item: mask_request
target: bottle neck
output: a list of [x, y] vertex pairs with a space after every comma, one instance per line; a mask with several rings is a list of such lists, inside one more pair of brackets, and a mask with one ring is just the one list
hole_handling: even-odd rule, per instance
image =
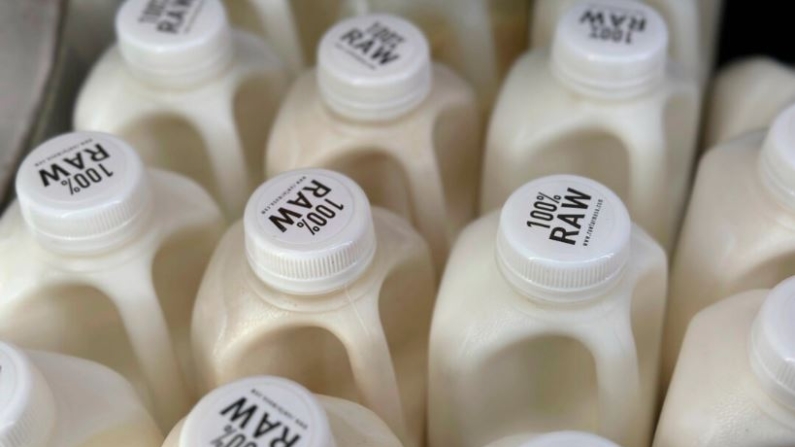
[[619, 85], [612, 85], [601, 83], [597, 80], [574, 76], [568, 71], [559, 65], [553, 58], [551, 64], [551, 71], [556, 80], [569, 90], [586, 97], [600, 100], [617, 101], [628, 100], [646, 95], [658, 89], [663, 83], [665, 79], [664, 69], [661, 73], [638, 79], [633, 82], [626, 82]]
[[140, 81], [155, 88], [174, 90], [188, 90], [208, 82], [218, 77], [230, 69], [234, 59], [235, 50], [231, 38], [227, 45], [215, 53], [194, 64], [188, 64], [179, 68], [159, 68], [141, 65], [125, 60], [126, 67], [133, 76]]

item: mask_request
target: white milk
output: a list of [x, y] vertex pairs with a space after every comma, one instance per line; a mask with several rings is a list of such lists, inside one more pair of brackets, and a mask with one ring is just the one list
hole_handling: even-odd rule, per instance
[[620, 199], [606, 187], [583, 177], [561, 175], [542, 178], [522, 186], [510, 197], [500, 213], [491, 213], [465, 228], [451, 253], [437, 299], [430, 338], [429, 429], [431, 447], [479, 447], [516, 433], [539, 434], [563, 429], [591, 431], [628, 447], [649, 446], [655, 414], [660, 345], [666, 293], [666, 257], [659, 245], [638, 226], [633, 225]]
[[79, 130], [96, 130], [120, 135], [133, 144], [147, 164], [179, 172], [196, 180], [222, 204], [228, 218], [235, 219], [241, 215], [248, 196], [262, 179], [262, 160], [269, 129], [287, 84], [286, 70], [273, 51], [258, 38], [230, 29], [220, 0], [127, 0], [116, 16], [117, 43], [106, 52], [93, 69], [79, 94], [74, 114], [74, 127]]
[[705, 147], [709, 148], [750, 131], [767, 128], [779, 113], [789, 105], [795, 102], [795, 70], [788, 66], [767, 57], [751, 57], [732, 64], [721, 70], [715, 78], [707, 111], [705, 129]]
[[197, 184], [182, 176], [154, 169], [146, 170], [134, 150], [122, 141], [105, 133], [77, 132], [51, 139], [31, 152], [18, 170], [16, 185], [18, 199], [0, 219], [0, 326], [0, 339], [11, 341], [27, 348], [53, 351], [97, 361], [123, 374], [136, 386], [163, 428], [169, 428], [191, 408], [193, 387], [190, 346], [190, 315], [202, 274], [224, 227], [222, 214], [208, 194]]
[[0, 447], [161, 447], [163, 436], [128, 382], [118, 374], [99, 364], [68, 356], [34, 351], [26, 352], [14, 346], [0, 342]]
[[537, 436], [522, 435], [509, 437], [490, 444], [485, 447], [619, 447], [610, 441], [592, 434], [583, 432], [563, 431]]
[[666, 399], [654, 442], [654, 447], [779, 447], [795, 445], [795, 325], [795, 278], [789, 278], [772, 289], [747, 291], [721, 301], [700, 312], [690, 324]]
[[277, 118], [269, 141], [265, 164], [268, 175], [303, 167], [322, 167], [341, 171], [361, 185], [373, 205], [389, 209], [412, 222], [429, 243], [437, 266], [441, 270], [450, 247], [459, 230], [474, 217], [479, 174], [481, 131], [475, 96], [466, 83], [446, 67], [431, 63], [427, 43], [420, 30], [405, 20], [390, 15], [369, 15], [340, 22], [326, 34], [319, 48], [318, 68], [299, 78], [288, 95]]
[[795, 273], [795, 131], [795, 107], [790, 107], [778, 117], [767, 134], [755, 132], [731, 141], [707, 153], [700, 163], [691, 200], [673, 262], [664, 351], [665, 384], [673, 370], [681, 343], [690, 320], [697, 312], [726, 297], [740, 292], [757, 288], [769, 288]]
[[[595, 0], [573, 7], [560, 20], [551, 54], [542, 49], [530, 52], [517, 62], [503, 87], [488, 130], [481, 201], [481, 212], [498, 208], [511, 193], [526, 181], [546, 175], [565, 173], [593, 178], [611, 188], [627, 205], [634, 221], [643, 227], [668, 250], [673, 244], [688, 191], [698, 118], [698, 90], [694, 83], [666, 68], [667, 29], [660, 16], [649, 7], [630, 0]], [[586, 18], [602, 15], [622, 19], [620, 27], [602, 27], [598, 39], [593, 39]], [[623, 37], [621, 41], [603, 40], [604, 32]]]
[[257, 376], [240, 380], [218, 388], [203, 398], [187, 417], [169, 435], [163, 447], [227, 446], [264, 447], [403, 447], [399, 440], [373, 412], [355, 403], [331, 397], [314, 395], [299, 384], [282, 378], [267, 376]]
[[[717, 49], [723, 0], [645, 0], [644, 2], [658, 11], [666, 22], [671, 34], [670, 53], [673, 59], [683, 67], [687, 73], [699, 79], [702, 84], [707, 82], [712, 70]], [[587, 2], [576, 0], [534, 0], [530, 31], [532, 48], [544, 48], [549, 46], [553, 39], [557, 20], [570, 8], [576, 4]]]
[[435, 276], [427, 245], [405, 220], [382, 209], [371, 209], [364, 192], [350, 179], [335, 172], [317, 169], [286, 172], [264, 183], [250, 199], [243, 222], [236, 223], [222, 239], [207, 270], [195, 306], [192, 335], [198, 371], [205, 390], [254, 374], [271, 374], [293, 379], [317, 393], [330, 395], [363, 404], [381, 417], [407, 446], [420, 446], [424, 435], [428, 335], [435, 292]]
[[493, 1], [471, 0], [324, 0], [320, 2], [313, 0], [225, 0], [232, 21], [243, 28], [267, 38], [290, 65], [296, 68], [314, 64], [315, 52], [324, 33], [338, 21], [347, 17], [375, 13], [388, 13], [405, 17], [418, 25], [428, 37], [433, 56], [465, 77], [476, 88], [484, 110], [489, 111], [503, 77], [517, 56], [526, 49], [529, 11], [531, 2], [527, 0], [503, 0]]

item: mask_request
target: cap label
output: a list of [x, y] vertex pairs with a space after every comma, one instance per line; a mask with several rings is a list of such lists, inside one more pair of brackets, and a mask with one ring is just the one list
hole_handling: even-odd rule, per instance
[[272, 236], [283, 241], [296, 244], [318, 242], [333, 236], [346, 226], [353, 214], [353, 197], [346, 187], [335, 179], [319, 174], [302, 174], [296, 177], [289, 176], [272, 186], [263, 194], [259, 213], [261, 225]]
[[189, 33], [195, 20], [205, 1], [206, 0], [149, 0], [145, 5], [138, 18], [138, 23], [151, 26], [157, 31], [166, 34], [185, 34]]
[[610, 42], [631, 45], [636, 34], [644, 33], [647, 28], [647, 17], [643, 10], [624, 8], [620, 6], [591, 4], [584, 9], [578, 20], [580, 25], [588, 28], [588, 37], [593, 40]]
[[355, 23], [346, 31], [341, 34], [335, 43], [334, 47], [346, 54], [361, 64], [372, 70], [377, 70], [401, 59], [403, 50], [407, 41], [406, 37], [396, 30], [377, 20], [365, 28], [357, 27]]
[[102, 189], [102, 185], [115, 182], [118, 178], [117, 174], [122, 168], [124, 162], [121, 156], [104, 144], [92, 138], [88, 138], [78, 143], [61, 149], [45, 151], [37, 158], [33, 158], [31, 167], [36, 170], [38, 179], [37, 186], [48, 196], [60, 200], [90, 196]]
[[544, 234], [547, 239], [556, 243], [568, 245], [585, 247], [589, 246], [600, 219], [600, 213], [604, 203], [604, 199], [594, 197], [573, 187], [565, 187], [561, 186], [553, 191], [539, 191], [536, 195], [526, 222], [527, 227]]

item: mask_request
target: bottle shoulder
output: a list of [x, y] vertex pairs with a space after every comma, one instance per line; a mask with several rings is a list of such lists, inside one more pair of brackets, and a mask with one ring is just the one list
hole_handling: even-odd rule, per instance
[[402, 447], [401, 443], [384, 422], [372, 411], [358, 404], [338, 398], [320, 395], [316, 397], [327, 414], [329, 423], [336, 445], [343, 446], [384, 447]]

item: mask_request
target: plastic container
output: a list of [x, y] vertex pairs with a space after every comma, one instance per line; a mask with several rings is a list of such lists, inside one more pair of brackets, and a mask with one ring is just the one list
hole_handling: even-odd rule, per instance
[[709, 152], [702, 158], [672, 269], [664, 352], [665, 384], [670, 379], [687, 326], [698, 312], [724, 298], [743, 291], [771, 287], [795, 273], [795, 140], [795, 107], [791, 107], [779, 115], [768, 132], [755, 132], [733, 140]]
[[[667, 24], [671, 35], [670, 53], [673, 59], [683, 67], [687, 73], [697, 78], [703, 86], [708, 80], [713, 68], [719, 33], [723, 0], [644, 0], [645, 3], [659, 11]], [[567, 10], [579, 2], [579, 0], [534, 0], [531, 24], [531, 48], [544, 48], [549, 46], [555, 33], [555, 23]]]
[[308, 447], [403, 447], [400, 442], [384, 423], [370, 410], [351, 402], [325, 396], [316, 396], [295, 382], [273, 376], [258, 376], [240, 380], [218, 388], [203, 398], [187, 417], [171, 433], [162, 447], [190, 447], [203, 445], [240, 446]]
[[441, 270], [449, 249], [459, 230], [474, 217], [479, 174], [481, 131], [475, 96], [470, 87], [449, 69], [431, 62], [426, 41], [420, 30], [405, 20], [390, 15], [368, 15], [343, 21], [328, 31], [320, 45], [318, 68], [298, 79], [285, 100], [277, 118], [269, 141], [265, 164], [268, 176], [297, 168], [322, 167], [343, 172], [361, 185], [373, 205], [389, 209], [412, 222], [429, 243], [437, 266]]
[[201, 276], [224, 227], [222, 214], [208, 194], [196, 183], [179, 175], [154, 169], [147, 170], [131, 147], [111, 135], [78, 131], [49, 140], [29, 154], [18, 171], [16, 185], [18, 200], [11, 205], [0, 221], [0, 339], [13, 342], [25, 348], [46, 350], [90, 359], [115, 369], [134, 384], [164, 430], [168, 429], [188, 411], [194, 397], [190, 343], [190, 317]]
[[773, 447], [795, 445], [795, 332], [792, 325], [795, 320], [795, 278], [789, 278], [771, 290], [756, 290], [744, 292], [716, 303], [697, 314], [689, 327], [663, 409], [653, 447]]
[[249, 375], [268, 374], [289, 378], [316, 392], [360, 403], [374, 411], [407, 446], [420, 446], [424, 438], [428, 334], [435, 293], [435, 275], [427, 245], [406, 221], [386, 211], [370, 206], [363, 191], [351, 179], [332, 171], [310, 169], [287, 172], [264, 183], [250, 199], [243, 222], [236, 223], [222, 239], [207, 270], [195, 306], [192, 332], [198, 371], [205, 391]]
[[0, 343], [0, 446], [9, 447], [161, 447], [163, 436], [128, 382], [115, 372], [101, 365], [81, 359], [56, 354], [33, 351], [27, 352], [7, 343]]
[[589, 433], [581, 432], [563, 431], [537, 436], [532, 436], [522, 435], [509, 437], [488, 445], [487, 447], [619, 447], [612, 442]]
[[117, 44], [108, 49], [92, 70], [79, 94], [74, 113], [74, 129], [108, 132], [121, 136], [132, 143], [147, 164], [178, 172], [197, 180], [222, 205], [229, 220], [241, 217], [248, 196], [263, 178], [262, 165], [263, 153], [271, 123], [287, 85], [287, 72], [284, 65], [267, 45], [256, 37], [230, 29], [220, 0], [191, 1], [173, 0], [154, 2], [147, 0], [128, 0], [120, 9], [116, 18]]
[[[517, 61], [503, 87], [488, 130], [480, 208], [483, 213], [499, 207], [514, 190], [529, 180], [547, 175], [566, 173], [592, 178], [611, 188], [626, 204], [634, 220], [669, 250], [673, 245], [687, 197], [699, 115], [699, 93], [695, 83], [668, 67], [666, 52], [668, 32], [660, 15], [641, 3], [628, 0], [600, 0], [577, 4], [560, 19], [551, 53], [543, 49], [532, 51]], [[594, 40], [589, 22], [583, 18], [603, 16], [614, 10], [626, 11], [619, 27], [604, 27], [609, 32]]]
[[705, 127], [705, 147], [709, 148], [737, 137], [747, 132], [766, 129], [780, 112], [795, 101], [795, 70], [775, 60], [763, 57], [751, 57], [732, 64], [721, 70], [715, 77], [709, 102]]
[[591, 431], [628, 447], [649, 446], [655, 417], [659, 357], [666, 293], [666, 258], [662, 249], [640, 227], [633, 225], [620, 199], [605, 186], [581, 177], [562, 175], [542, 178], [522, 186], [508, 199], [501, 212], [484, 216], [465, 229], [453, 250], [439, 289], [430, 338], [429, 425], [430, 447], [479, 447], [517, 433], [536, 434], [565, 429]]

